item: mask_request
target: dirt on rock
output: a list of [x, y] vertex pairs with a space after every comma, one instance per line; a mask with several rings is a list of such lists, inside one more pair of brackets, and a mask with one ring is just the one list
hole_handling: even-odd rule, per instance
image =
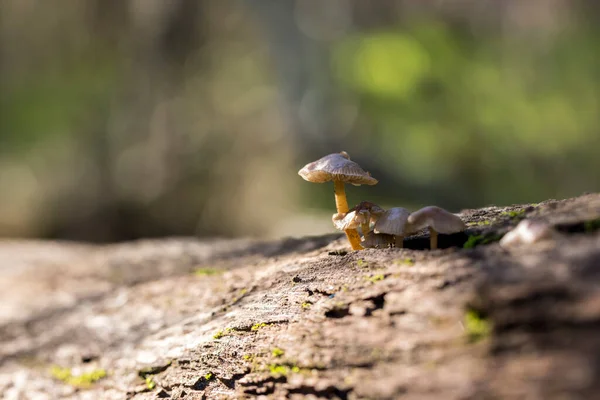
[[[465, 210], [461, 214], [468, 227], [465, 233], [439, 236], [440, 250], [429, 251], [426, 232], [405, 239], [405, 248], [350, 251], [340, 234], [269, 242], [216, 240], [210, 242], [187, 238], [145, 241], [104, 246], [41, 242], [0, 241], [0, 397], [7, 399], [281, 399], [329, 398], [344, 399], [588, 399], [600, 397], [600, 194], [589, 194], [577, 198], [526, 205]], [[525, 217], [547, 221], [560, 233], [553, 239], [506, 249], [499, 246], [498, 240]]]

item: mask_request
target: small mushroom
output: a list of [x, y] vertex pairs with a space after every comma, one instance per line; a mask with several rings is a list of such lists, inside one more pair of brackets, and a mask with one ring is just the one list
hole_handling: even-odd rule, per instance
[[542, 220], [531, 219], [527, 219], [520, 222], [514, 229], [510, 231], [499, 241], [500, 247], [507, 248], [524, 244], [531, 244], [545, 240], [556, 238], [557, 233], [553, 227], [548, 223]]
[[353, 210], [349, 212], [344, 214], [340, 213], [333, 214], [332, 219], [333, 224], [336, 229], [344, 231], [350, 229], [355, 229], [363, 225], [369, 221], [369, 215], [367, 211], [359, 211]]
[[395, 236], [395, 246], [399, 248], [403, 248], [403, 240], [406, 233], [406, 225], [410, 212], [406, 209], [400, 207], [396, 207], [388, 210], [379, 217], [375, 224], [374, 229], [374, 234], [389, 234]]
[[364, 237], [362, 244], [366, 248], [385, 248], [389, 247], [395, 243], [395, 239], [393, 235], [385, 234], [379, 234], [371, 233]]
[[374, 203], [367, 201], [363, 201], [351, 209], [350, 212], [355, 211], [364, 215], [367, 218], [361, 218], [360, 224], [363, 235], [365, 237], [371, 233], [370, 225], [375, 224], [379, 217], [385, 213], [384, 209]]
[[[341, 152], [327, 155], [316, 161], [308, 164], [301, 169], [298, 173], [302, 178], [310, 182], [317, 183], [322, 183], [333, 181], [337, 214], [346, 214], [349, 210], [345, 192], [344, 183], [349, 183], [358, 186], [363, 184], [374, 185], [379, 182], [372, 177], [356, 163], [350, 160], [347, 152]], [[353, 250], [361, 250], [360, 237], [356, 229], [349, 229], [344, 230]]]
[[436, 206], [428, 206], [410, 214], [407, 221], [408, 225], [407, 231], [415, 232], [427, 227], [429, 228], [430, 236], [430, 249], [437, 249], [438, 239], [438, 233], [447, 234], [457, 233], [464, 230], [466, 227], [463, 221], [456, 215]]

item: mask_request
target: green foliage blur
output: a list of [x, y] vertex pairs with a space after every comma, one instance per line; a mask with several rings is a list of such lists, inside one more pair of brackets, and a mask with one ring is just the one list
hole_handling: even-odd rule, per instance
[[[70, 0], [60, 9], [38, 0], [32, 8], [16, 0], [8, 0], [0, 6], [0, 228], [0, 235], [102, 241], [173, 235], [276, 236], [332, 232], [333, 195], [331, 186], [308, 184], [296, 174], [303, 165], [326, 154], [345, 150], [381, 182], [375, 187], [347, 188], [351, 205], [367, 199], [387, 206], [417, 207], [434, 203], [457, 212], [462, 208], [563, 198], [600, 190], [599, 124], [600, 76], [599, 30], [588, 8], [570, 5], [542, 25], [534, 13], [523, 18], [517, 29], [496, 14], [467, 11], [459, 18], [449, 16], [432, 4], [413, 14], [407, 2], [391, 0], [378, 5], [354, 1], [328, 3], [327, 7], [282, 0], [270, 8], [259, 2], [197, 2], [181, 0], [153, 6], [118, 0]], [[552, 6], [541, 4], [538, 11], [553, 11]], [[486, 24], [495, 18], [503, 24]]]
[[598, 109], [600, 54], [593, 50], [598, 44], [596, 29], [578, 25], [537, 49], [523, 42], [523, 38], [501, 39], [496, 35], [472, 35], [437, 21], [426, 21], [409, 25], [403, 29], [389, 29], [358, 34], [344, 39], [335, 48], [332, 65], [340, 86], [358, 95], [363, 112], [373, 127], [365, 141], [365, 146], [374, 146], [382, 162], [403, 179], [420, 184], [451, 186], [462, 191], [462, 204], [472, 206], [493, 202], [499, 204], [532, 201], [554, 196], [567, 197], [589, 190], [598, 190], [600, 177], [600, 115]]

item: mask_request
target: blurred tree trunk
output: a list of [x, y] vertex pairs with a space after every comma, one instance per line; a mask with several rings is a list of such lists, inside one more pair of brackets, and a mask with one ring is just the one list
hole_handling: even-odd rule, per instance
[[[195, 0], [179, 0], [162, 3], [160, 13], [149, 17], [142, 12], [143, 5], [121, 0], [95, 0], [87, 10], [94, 52], [99, 58], [112, 56], [122, 63], [116, 66], [125, 83], [112, 98], [112, 104], [93, 104], [95, 114], [89, 120], [87, 131], [87, 151], [96, 167], [96, 196], [91, 204], [78, 204], [79, 212], [59, 216], [50, 229], [51, 236], [97, 241], [109, 241], [133, 239], [138, 237], [168, 234], [173, 215], [151, 216], [151, 203], [179, 180], [185, 168], [180, 155], [185, 144], [181, 137], [173, 104], [181, 92], [186, 73], [186, 63], [190, 55], [203, 45], [205, 37], [202, 33], [201, 9], [206, 2]], [[194, 222], [190, 222], [188, 232], [193, 232]]]

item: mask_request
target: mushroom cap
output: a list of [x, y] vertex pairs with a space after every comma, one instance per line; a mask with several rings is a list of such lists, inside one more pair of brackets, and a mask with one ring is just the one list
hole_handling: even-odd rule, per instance
[[408, 230], [415, 232], [427, 227], [433, 228], [436, 232], [444, 234], [449, 234], [463, 231], [466, 227], [465, 223], [460, 218], [460, 217], [436, 206], [428, 206], [410, 214], [407, 221], [408, 223]]
[[310, 163], [303, 167], [298, 173], [302, 178], [310, 182], [317, 183], [322, 183], [334, 180], [340, 181], [358, 186], [363, 184], [370, 185], [376, 185], [378, 181], [365, 171], [356, 163], [350, 160], [346, 152], [336, 153], [327, 155], [316, 161]]
[[333, 214], [332, 219], [333, 224], [336, 229], [344, 231], [350, 229], [354, 229], [358, 228], [361, 224], [366, 223], [369, 219], [369, 215], [367, 211], [351, 211], [347, 213], [339, 213]]
[[408, 210], [400, 207], [396, 207], [388, 210], [382, 214], [377, 220], [374, 227], [374, 232], [393, 235], [404, 235], [406, 232], [406, 228], [407, 220], [410, 214]]
[[368, 248], [385, 248], [390, 246], [395, 243], [395, 239], [393, 235], [383, 234], [371, 234], [366, 236], [361, 243], [363, 247]]
[[370, 223], [376, 223], [379, 218], [385, 213], [385, 210], [376, 204], [372, 202], [366, 201], [362, 201], [356, 206], [350, 210], [367, 211], [369, 214], [369, 219]]

